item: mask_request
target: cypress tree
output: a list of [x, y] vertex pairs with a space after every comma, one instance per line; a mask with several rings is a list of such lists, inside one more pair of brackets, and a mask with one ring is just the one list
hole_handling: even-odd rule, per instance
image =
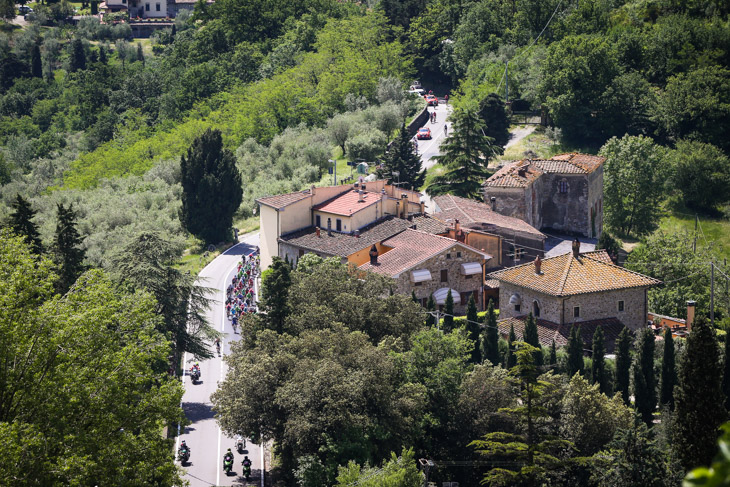
[[632, 344], [631, 337], [627, 328], [623, 328], [616, 341], [616, 373], [615, 392], [620, 392], [625, 404], [629, 405], [629, 391], [631, 359], [631, 346]]
[[600, 391], [607, 394], [608, 392], [606, 388], [607, 384], [605, 373], [605, 355], [604, 334], [601, 326], [597, 326], [593, 336], [592, 347], [592, 355], [591, 382], [594, 384], [599, 384]]
[[725, 398], [725, 406], [728, 411], [730, 411], [730, 326], [726, 330], [724, 346], [724, 370], [722, 386], [723, 391]]
[[652, 425], [654, 408], [651, 404], [650, 393], [647, 386], [640, 362], [637, 357], [632, 366], [631, 371], [634, 382], [634, 405], [636, 410], [640, 415], [643, 422], [648, 426]]
[[474, 343], [470, 362], [476, 364], [482, 363], [482, 359], [480, 347], [480, 325], [478, 321], [478, 317], [476, 304], [473, 292], [468, 302], [466, 316], [467, 322], [466, 327], [470, 338]]
[[549, 365], [553, 366], [557, 365], [557, 356], [556, 345], [554, 340], [552, 340], [551, 349], [550, 347]]
[[419, 304], [419, 300], [417, 298], [415, 294], [415, 291], [412, 290], [412, 294], [411, 296], [412, 300], [414, 303]]
[[434, 315], [429, 312], [431, 312], [435, 311], [435, 302], [433, 298], [433, 295], [430, 295], [427, 304], [426, 308], [429, 313], [426, 319], [426, 325], [429, 326], [434, 326], [435, 322], [435, 317]]
[[499, 334], [493, 301], [490, 299], [488, 306], [486, 318], [485, 341], [484, 352], [485, 358], [491, 362], [494, 366], [498, 365], [500, 361], [499, 348]]
[[97, 15], [98, 13], [98, 2], [92, 0], [91, 3], [91, 15]]
[[450, 289], [449, 288], [445, 302], [444, 309], [444, 314], [443, 323], [442, 327], [445, 333], [450, 333], [453, 329], [454, 300]]
[[195, 139], [185, 155], [181, 159], [181, 176], [183, 192], [182, 199], [181, 220], [188, 231], [208, 242], [224, 241], [229, 235], [232, 224], [233, 214], [241, 204], [243, 191], [241, 176], [236, 166], [234, 155], [229, 150], [224, 149], [220, 130], [208, 130]]
[[676, 421], [673, 445], [683, 467], [688, 470], [695, 467], [709, 465], [717, 449], [718, 428], [727, 416], [724, 406], [719, 350], [715, 332], [702, 315], [693, 324], [692, 330], [687, 338], [685, 351], [681, 357], [678, 378], [678, 384], [675, 390], [675, 401]]
[[664, 335], [664, 340], [663, 355], [661, 377], [660, 404], [668, 406], [672, 411], [674, 408], [674, 388], [677, 382], [677, 374], [675, 360], [675, 354], [674, 343], [671, 330], [666, 327]]
[[290, 266], [277, 255], [273, 260], [268, 272], [262, 281], [260, 307], [265, 313], [263, 316], [268, 327], [280, 334], [284, 333], [285, 321], [289, 313], [289, 291], [291, 284]]
[[70, 61], [69, 62], [70, 71], [73, 72], [86, 69], [86, 57], [84, 48], [82, 40], [78, 38], [75, 38], [71, 45]]
[[54, 261], [56, 265], [59, 278], [56, 284], [58, 291], [62, 294], [66, 292], [75, 282], [78, 277], [84, 270], [83, 262], [85, 255], [85, 251], [80, 247], [82, 239], [76, 228], [76, 214], [71, 203], [67, 209], [60, 202], [57, 206], [57, 221], [53, 247], [54, 257]]
[[32, 77], [38, 78], [42, 78], [43, 75], [42, 70], [42, 66], [40, 49], [38, 43], [35, 43], [32, 48], [31, 55], [31, 73]]
[[[634, 374], [634, 381], [635, 387], [634, 394], [636, 398], [636, 408], [642, 417], [647, 426], [651, 426], [652, 422], [652, 415], [656, 408], [657, 401], [656, 386], [656, 379], [654, 373], [654, 359], [655, 339], [652, 330], [644, 327], [639, 336], [636, 348], [638, 354], [636, 359], [643, 375], [643, 385], [640, 391], [636, 389], [638, 383]], [[640, 402], [638, 395], [642, 396]]]
[[514, 349], [515, 345], [514, 344], [517, 340], [513, 325], [511, 323], [510, 327], [507, 356], [507, 368], [510, 369], [517, 364], [517, 358]]
[[32, 209], [30, 203], [17, 193], [16, 198], [11, 204], [13, 211], [10, 215], [8, 224], [10, 228], [16, 235], [24, 237], [26, 242], [31, 248], [33, 253], [40, 255], [43, 251], [42, 245], [37, 227], [33, 221], [36, 211]]
[[137, 46], [137, 60], [142, 62], [144, 65], [145, 59], [141, 43], [138, 43]]
[[533, 353], [534, 363], [536, 367], [540, 367], [544, 365], [544, 361], [542, 352], [542, 348], [540, 344], [537, 326], [533, 315], [530, 311], [525, 326], [523, 336], [523, 340], [528, 344], [538, 349]]
[[[403, 123], [399, 135], [392, 143], [387, 153], [383, 156], [381, 169], [378, 170], [378, 174], [392, 183], [397, 179], [400, 183], [407, 183], [411, 189], [416, 190], [422, 186], [425, 180], [425, 170], [422, 170], [422, 164], [420, 156], [417, 153], [404, 123]], [[399, 174], [397, 178], [393, 174], [396, 170]]]
[[584, 371], [583, 362], [583, 347], [584, 345], [580, 331], [580, 327], [573, 324], [570, 334], [567, 346], [568, 350], [568, 360], [567, 362], [568, 374], [571, 378], [577, 373], [583, 375]]
[[176, 24], [173, 23], [173, 25], [171, 31], [171, 36], [174, 38], [176, 34], [177, 30], [176, 28]]
[[100, 63], [105, 64], [107, 63], [107, 56], [106, 51], [103, 46], [99, 46], [99, 51], [98, 58]]

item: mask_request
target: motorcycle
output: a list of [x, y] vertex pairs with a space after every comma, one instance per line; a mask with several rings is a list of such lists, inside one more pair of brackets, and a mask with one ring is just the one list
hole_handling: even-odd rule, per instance
[[232, 471], [233, 463], [233, 459], [231, 458], [224, 458], [223, 463], [223, 468], [226, 474], [228, 474]]
[[242, 462], [243, 468], [243, 476], [244, 474], [246, 480], [248, 481], [250, 477], [251, 473], [251, 465], [250, 460], [247, 464], [246, 461]]
[[236, 440], [236, 448], [239, 453], [243, 453], [243, 452], [246, 447], [246, 441], [242, 437], [238, 437]]
[[197, 368], [193, 368], [191, 371], [191, 375], [192, 383], [195, 384], [199, 381], [200, 377], [200, 370]]
[[180, 447], [178, 451], [178, 460], [183, 464], [187, 463], [190, 457], [190, 453], [189, 449], [181, 447]]

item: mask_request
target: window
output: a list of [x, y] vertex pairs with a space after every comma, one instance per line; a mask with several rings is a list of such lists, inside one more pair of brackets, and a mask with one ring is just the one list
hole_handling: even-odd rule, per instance
[[303, 249], [299, 249], [298, 255], [299, 257], [303, 257], [305, 254], [305, 250]]
[[514, 307], [515, 312], [520, 312], [521, 310], [521, 305], [519, 304], [515, 304]]
[[472, 291], [466, 291], [468, 292], [464, 292], [460, 293], [460, 295], [461, 303], [465, 304], [468, 303], [470, 298], [472, 294]]
[[321, 217], [320, 215], [316, 215], [315, 218], [315, 226], [321, 228]]
[[467, 274], [469, 275], [464, 275], [464, 279], [470, 279], [475, 275], [473, 274]]
[[619, 312], [623, 312], [624, 310], [624, 302], [625, 301], [622, 300], [618, 301], [618, 310]]
[[446, 254], [446, 259], [451, 259], [451, 254], [449, 253]]
[[149, 12], [150, 10], [150, 5], [151, 4], [147, 3], [145, 5], [145, 11]]
[[428, 304], [428, 298], [421, 298], [421, 303], [422, 307], [426, 308]]
[[575, 306], [573, 311], [573, 315], [575, 319], [576, 318], [580, 317], [580, 308], [579, 306]]
[[461, 258], [462, 254], [461, 252], [457, 252], [456, 255], [457, 258]]
[[514, 248], [514, 262], [518, 262], [521, 260], [525, 253], [525, 249], [521, 248]]
[[337, 219], [336, 222], [336, 231], [341, 232], [342, 230], [342, 221], [341, 219]]
[[160, 3], [156, 3], [156, 11], [158, 11], [158, 13], [161, 9], [160, 7]]
[[534, 300], [533, 305], [533, 314], [535, 318], [541, 317], [540, 316], [540, 307], [538, 302]]
[[419, 282], [415, 282], [414, 285], [415, 286], [420, 286], [424, 283], [421, 281], [417, 281]]
[[559, 183], [559, 192], [564, 194], [568, 192], [568, 184], [566, 180], [561, 180]]
[[443, 282], [448, 282], [448, 270], [445, 269], [440, 271], [440, 281]]

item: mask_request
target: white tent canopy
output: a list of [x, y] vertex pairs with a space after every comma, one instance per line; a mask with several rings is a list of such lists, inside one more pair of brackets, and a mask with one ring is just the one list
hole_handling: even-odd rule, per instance
[[[450, 288], [445, 287], [439, 289], [433, 293], [434, 302], [438, 305], [444, 305]], [[452, 288], [451, 291], [452, 296], [455, 306], [461, 303], [460, 293]]]
[[461, 264], [461, 275], [473, 275], [482, 273], [482, 267], [480, 263], [476, 262], [469, 262]]
[[410, 276], [410, 280], [415, 283], [420, 282], [428, 281], [432, 280], [432, 277], [430, 271], [426, 269], [420, 269], [411, 271]]

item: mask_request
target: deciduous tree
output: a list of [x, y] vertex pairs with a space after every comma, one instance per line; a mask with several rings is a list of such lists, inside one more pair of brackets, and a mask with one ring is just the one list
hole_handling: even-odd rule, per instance
[[679, 140], [676, 145], [676, 149], [669, 152], [668, 157], [671, 167], [671, 185], [682, 194], [683, 200], [690, 208], [702, 211], [713, 211], [717, 205], [730, 202], [730, 195], [728, 189], [730, 185], [730, 158], [717, 147], [703, 142], [690, 140]]
[[265, 312], [265, 320], [269, 328], [280, 334], [285, 332], [286, 319], [289, 314], [289, 291], [291, 284], [290, 267], [281, 258], [274, 256], [272, 264], [262, 279], [260, 308]]

